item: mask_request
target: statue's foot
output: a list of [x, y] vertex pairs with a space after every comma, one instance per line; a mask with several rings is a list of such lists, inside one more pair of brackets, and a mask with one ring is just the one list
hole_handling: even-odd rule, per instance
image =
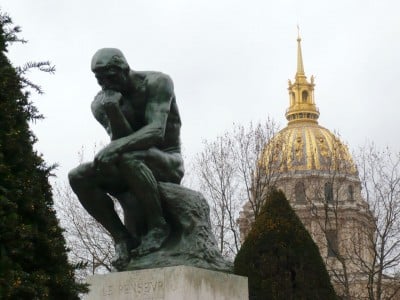
[[142, 240], [140, 246], [135, 249], [132, 250], [131, 253], [132, 256], [142, 256], [148, 254], [157, 250], [160, 249], [163, 243], [167, 238], [169, 234], [169, 227], [166, 223], [162, 225], [162, 226], [151, 229], [147, 234]]
[[131, 253], [132, 249], [137, 248], [140, 242], [136, 239], [134, 239], [130, 238], [132, 239], [126, 239], [119, 241], [115, 243], [115, 255], [112, 260], [111, 262], [113, 266], [117, 271], [124, 271], [129, 262], [131, 257]]

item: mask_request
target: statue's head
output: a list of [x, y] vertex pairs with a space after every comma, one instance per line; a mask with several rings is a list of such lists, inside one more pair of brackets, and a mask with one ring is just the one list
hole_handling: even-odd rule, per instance
[[91, 68], [95, 75], [99, 84], [103, 90], [108, 90], [106, 89], [115, 90], [121, 92], [125, 89], [128, 81], [128, 77], [130, 68], [123, 54], [119, 49], [113, 48], [102, 48], [97, 51], [94, 55], [91, 62]]

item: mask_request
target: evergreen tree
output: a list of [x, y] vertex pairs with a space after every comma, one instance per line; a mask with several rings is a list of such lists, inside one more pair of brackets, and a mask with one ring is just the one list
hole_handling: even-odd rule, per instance
[[337, 298], [317, 247], [309, 234], [293, 210], [282, 192], [274, 190], [269, 195], [266, 202], [240, 250], [234, 262], [235, 274], [247, 276], [249, 281], [250, 300], [275, 299], [289, 300], [294, 299], [321, 299], [328, 300]]
[[24, 70], [34, 67], [47, 71], [48, 63], [29, 63], [23, 68], [14, 68], [6, 57], [7, 47], [11, 42], [20, 41], [17, 36], [19, 27], [12, 27], [11, 19], [5, 14], [0, 12], [0, 299], [78, 299], [78, 294], [86, 290], [85, 285], [76, 283], [74, 277], [74, 267], [68, 263], [66, 245], [53, 208], [52, 194], [48, 179], [51, 168], [47, 167], [41, 157], [34, 151], [33, 146], [36, 140], [29, 128], [28, 122], [40, 118], [34, 106], [29, 101], [29, 93], [23, 88], [29, 85], [40, 92], [40, 88], [29, 82], [23, 75]]

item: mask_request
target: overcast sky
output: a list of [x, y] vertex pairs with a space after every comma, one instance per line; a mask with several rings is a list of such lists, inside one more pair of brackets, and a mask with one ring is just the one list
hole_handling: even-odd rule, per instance
[[400, 76], [400, 0], [277, 1], [253, 0], [147, 0], [125, 1], [77, 0], [3, 0], [0, 5], [24, 31], [20, 36], [30, 41], [25, 45], [13, 45], [9, 50], [9, 57], [16, 66], [29, 61], [51, 60], [58, 72], [54, 75], [32, 73], [31, 79], [43, 87], [47, 94], [31, 98], [46, 118], [32, 127], [39, 140], [36, 147], [48, 163], [59, 163], [58, 180], [65, 181], [68, 170], [78, 164], [78, 152], [84, 146], [87, 159], [92, 159], [94, 143], [108, 142], [107, 134], [91, 115], [90, 104], [99, 89], [90, 68], [90, 60], [96, 50], [103, 47], [117, 47], [123, 51], [132, 69], [162, 71], [172, 77], [183, 124], [182, 131], [182, 142], [185, 155], [189, 158], [202, 149], [202, 139], [211, 140], [232, 127], [233, 122], [245, 124], [266, 119], [269, 115], [283, 126], [287, 126], [284, 115], [289, 103], [287, 88], [288, 79], [293, 79], [296, 71], [296, 53], [297, 23], [300, 27], [306, 76], [316, 75], [315, 101], [321, 112], [319, 124], [333, 131], [338, 131], [351, 150], [368, 140], [400, 150], [399, 84]]

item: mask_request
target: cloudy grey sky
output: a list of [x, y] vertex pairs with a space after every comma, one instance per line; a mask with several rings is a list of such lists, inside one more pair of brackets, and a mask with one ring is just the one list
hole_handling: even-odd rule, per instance
[[1, 6], [23, 30], [21, 36], [30, 41], [25, 45], [13, 45], [9, 50], [9, 57], [16, 66], [31, 60], [49, 60], [56, 65], [57, 71], [53, 76], [33, 73], [31, 78], [45, 89], [45, 96], [34, 96], [35, 103], [46, 119], [36, 124], [34, 130], [39, 139], [37, 147], [48, 163], [59, 162], [58, 179], [64, 182], [68, 171], [78, 163], [78, 153], [83, 146], [86, 150], [88, 159], [92, 158], [93, 144], [108, 141], [106, 133], [90, 114], [90, 103], [99, 89], [90, 68], [91, 57], [99, 47], [116, 47], [122, 50], [133, 69], [162, 71], [172, 76], [183, 123], [182, 140], [185, 155], [189, 158], [202, 149], [202, 139], [212, 139], [232, 127], [233, 122], [245, 124], [265, 119], [269, 115], [285, 127], [284, 112], [288, 106], [287, 79], [293, 79], [296, 69], [296, 51], [297, 23], [301, 30], [303, 54], [306, 76], [316, 76], [315, 100], [321, 112], [319, 124], [339, 133], [352, 149], [364, 143], [366, 139], [400, 150], [400, 138], [398, 132], [400, 125], [399, 110], [400, 94], [398, 90], [400, 75], [400, 2], [396, 0], [274, 1], [256, 0], [118, 0], [114, 1], [92, 0], [3, 0]]

